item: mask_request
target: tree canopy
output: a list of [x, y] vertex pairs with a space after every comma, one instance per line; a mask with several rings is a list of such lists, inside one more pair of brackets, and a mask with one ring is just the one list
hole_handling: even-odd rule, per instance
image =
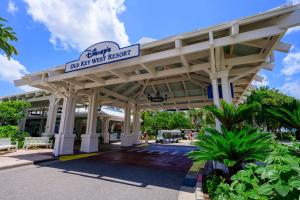
[[289, 111], [297, 110], [297, 104], [299, 104], [299, 100], [297, 100], [293, 97], [283, 94], [279, 90], [275, 89], [271, 89], [267, 87], [262, 87], [252, 91], [246, 102], [247, 104], [256, 103], [260, 104], [260, 109], [254, 112], [255, 115], [253, 120], [257, 126], [269, 131], [276, 133], [281, 127], [290, 128], [285, 121], [279, 118], [275, 118], [273, 113], [268, 112], [268, 110], [272, 110], [285, 109]]
[[8, 21], [0, 17], [0, 50], [3, 50], [9, 60], [12, 54], [16, 54], [17, 55], [18, 53], [16, 49], [13, 45], [10, 44], [11, 41], [17, 41], [17, 38], [15, 33], [11, 27], [7, 27], [3, 24]]
[[17, 125], [18, 121], [24, 117], [26, 113], [26, 109], [30, 107], [31, 106], [30, 103], [23, 101], [22, 101], [16, 100], [18, 101], [14, 101], [0, 102], [0, 125]]
[[156, 135], [158, 130], [162, 130], [165, 129], [169, 130], [174, 129], [179, 129], [190, 128], [190, 121], [186, 112], [182, 111], [172, 112], [174, 111], [146, 111], [142, 113], [142, 121], [143, 119], [142, 127], [142, 131], [146, 131], [147, 133], [152, 135]]

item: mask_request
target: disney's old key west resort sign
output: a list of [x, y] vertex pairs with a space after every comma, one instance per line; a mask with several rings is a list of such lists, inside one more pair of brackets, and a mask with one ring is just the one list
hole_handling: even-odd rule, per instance
[[103, 42], [95, 44], [88, 48], [80, 55], [79, 60], [71, 61], [73, 62], [66, 63], [65, 68], [65, 72], [69, 72], [86, 68], [94, 66], [101, 65], [126, 59], [136, 57], [140, 55], [140, 45], [138, 44], [122, 48], [120, 48], [118, 44], [114, 42], [108, 41], [104, 42]]

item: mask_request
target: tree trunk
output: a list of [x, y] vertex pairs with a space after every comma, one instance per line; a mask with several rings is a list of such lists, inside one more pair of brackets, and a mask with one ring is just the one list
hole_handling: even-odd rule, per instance
[[299, 129], [295, 132], [296, 138], [296, 140], [300, 141], [300, 129]]
[[255, 116], [256, 115], [252, 114], [252, 121], [253, 127], [256, 127], [256, 121]]

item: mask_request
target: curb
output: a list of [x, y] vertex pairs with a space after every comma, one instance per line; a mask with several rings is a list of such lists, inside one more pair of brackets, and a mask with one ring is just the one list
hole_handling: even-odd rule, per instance
[[203, 181], [202, 171], [198, 174], [196, 187], [195, 194], [195, 199], [198, 200], [205, 200], [204, 193], [203, 194], [202, 179]]
[[54, 158], [49, 158], [41, 160], [33, 161], [28, 161], [23, 163], [10, 165], [6, 166], [0, 167], [0, 170], [10, 169], [19, 167], [31, 165], [35, 165], [40, 164], [46, 162], [58, 160], [57, 158], [53, 157]]
[[184, 179], [180, 188], [178, 196], [178, 200], [204, 200], [204, 195], [202, 191], [202, 171], [205, 163], [193, 163], [193, 164], [187, 173]]

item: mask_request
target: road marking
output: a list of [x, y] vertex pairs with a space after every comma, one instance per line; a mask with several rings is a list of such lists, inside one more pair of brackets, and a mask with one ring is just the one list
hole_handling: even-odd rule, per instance
[[90, 153], [88, 154], [78, 154], [72, 155], [60, 156], [59, 159], [61, 161], [66, 161], [78, 159], [92, 156], [99, 155], [99, 153]]
[[157, 150], [152, 150], [150, 151], [146, 152], [148, 153], [155, 153], [160, 151]]
[[178, 151], [174, 151], [176, 152], [172, 152], [171, 155], [175, 155], [179, 153]]
[[144, 149], [142, 150], [136, 151], [140, 153], [140, 152], [144, 152], [148, 151]]
[[158, 153], [160, 154], [161, 155], [168, 152], [169, 151], [163, 151]]
[[130, 150], [126, 150], [129, 152], [138, 151], [138, 149], [128, 149]]

